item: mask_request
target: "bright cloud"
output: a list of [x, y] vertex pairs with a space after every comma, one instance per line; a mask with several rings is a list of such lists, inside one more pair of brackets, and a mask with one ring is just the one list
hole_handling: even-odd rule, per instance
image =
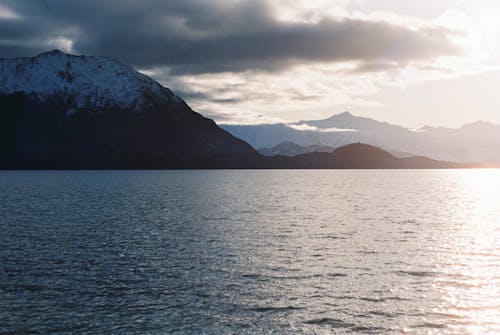
[[383, 97], [387, 88], [407, 88], [438, 80], [458, 80], [470, 76], [498, 71], [500, 63], [500, 21], [496, 18], [500, 5], [487, 0], [437, 0], [433, 5], [389, 0], [253, 0], [193, 0], [162, 2], [152, 0], [138, 1], [107, 0], [70, 1], [52, 0], [49, 7], [42, 1], [26, 1], [0, 0], [0, 55], [5, 57], [28, 56], [56, 47], [69, 52], [107, 56], [123, 61], [152, 76], [187, 100], [190, 105], [203, 114], [226, 123], [249, 123], [286, 122], [327, 116], [347, 108], [359, 111], [390, 109]]
[[3, 6], [0, 2], [0, 20], [18, 19], [19, 17], [19, 16], [16, 12], [9, 8], [5, 6]]
[[312, 126], [305, 124], [289, 124], [288, 127], [301, 131], [312, 131], [329, 133], [332, 132], [354, 132], [359, 131], [354, 129], [333, 128], [320, 128]]

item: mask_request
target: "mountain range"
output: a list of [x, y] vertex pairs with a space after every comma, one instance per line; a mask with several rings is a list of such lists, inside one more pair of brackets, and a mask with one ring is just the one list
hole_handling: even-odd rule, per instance
[[328, 146], [316, 145], [302, 146], [292, 142], [283, 142], [279, 144], [270, 148], [259, 148], [258, 151], [261, 154], [268, 157], [276, 156], [280, 155], [293, 157], [294, 156], [307, 153], [318, 152], [332, 152], [335, 148]]
[[[227, 131], [196, 112], [170, 90], [130, 67], [115, 60], [103, 57], [71, 55], [55, 50], [27, 58], [0, 59], [0, 169], [161, 169], [184, 168], [426, 168], [465, 167], [458, 164], [421, 157], [399, 158], [388, 152], [371, 145], [351, 142], [363, 142], [398, 150], [401, 139], [414, 135], [440, 133], [449, 130], [429, 129], [418, 132], [345, 113], [337, 115], [325, 120], [303, 121], [297, 123], [254, 126], [225, 126]], [[246, 140], [255, 147], [278, 144], [286, 140], [294, 143], [284, 143], [268, 157], [259, 154]], [[492, 137], [495, 133], [495, 126], [487, 124], [476, 124], [463, 129], [487, 133], [482, 127], [487, 127]], [[293, 157], [282, 155], [277, 151], [294, 149]], [[421, 153], [417, 150], [408, 150], [407, 146], [401, 146], [401, 150]], [[300, 147], [304, 144], [308, 145], [305, 152]]]
[[[351, 143], [361, 142], [368, 143], [382, 148], [398, 156], [404, 157], [411, 155], [426, 156], [439, 160], [452, 161], [465, 163], [500, 164], [500, 126], [481, 121], [465, 125], [457, 129], [428, 126], [415, 130], [364, 117], [356, 116], [348, 112], [344, 112], [321, 120], [305, 120], [294, 123], [285, 123], [250, 125], [220, 125], [224, 129], [244, 140], [264, 154], [270, 153], [285, 155], [293, 155], [297, 152], [309, 152], [312, 145], [323, 149], [316, 151], [327, 151], [326, 147], [336, 148]], [[290, 143], [300, 146], [302, 149], [296, 146], [292, 151]]]

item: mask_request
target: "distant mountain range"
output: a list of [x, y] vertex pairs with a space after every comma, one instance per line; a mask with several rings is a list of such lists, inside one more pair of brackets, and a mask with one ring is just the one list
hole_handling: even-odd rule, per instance
[[415, 130], [379, 121], [369, 118], [356, 116], [348, 112], [344, 112], [322, 120], [308, 120], [287, 124], [283, 123], [254, 125], [220, 125], [235, 136], [241, 138], [266, 155], [270, 152], [276, 154], [289, 155], [291, 143], [304, 148], [295, 147], [294, 152], [309, 152], [312, 145], [318, 148], [336, 148], [351, 143], [361, 142], [368, 143], [385, 149], [398, 156], [421, 155], [440, 160], [462, 162], [471, 162], [489, 164], [500, 164], [500, 126], [481, 121], [465, 125], [458, 129], [427, 127]]
[[[193, 111], [187, 104], [168, 89], [130, 67], [114, 60], [101, 57], [71, 55], [55, 50], [30, 58], [0, 59], [0, 169], [159, 169], [182, 168], [425, 168], [453, 168], [466, 166], [422, 157], [399, 158], [374, 146], [359, 143], [342, 146], [349, 143], [361, 141], [411, 152], [421, 152], [408, 144], [424, 132], [438, 138], [441, 134], [454, 131], [431, 128], [417, 132], [369, 119], [356, 117], [348, 113], [340, 114], [326, 120], [300, 122], [288, 125], [283, 124], [256, 126], [226, 126], [234, 135], [220, 128], [212, 121]], [[466, 127], [461, 131], [491, 136], [495, 136], [495, 126], [487, 124], [477, 124]], [[264, 157], [237, 135], [258, 147], [281, 144], [267, 153], [273, 157]], [[425, 142], [421, 148], [431, 149], [431, 142]], [[281, 155], [286, 150], [292, 157]], [[279, 144], [285, 140], [293, 142]], [[454, 135], [447, 135], [450, 140]]]
[[[260, 154], [268, 157], [277, 156], [288, 156], [292, 157], [298, 155], [307, 153], [320, 152], [324, 152], [329, 153], [333, 152], [335, 148], [330, 146], [320, 145], [316, 145], [302, 146], [295, 143], [286, 141], [279, 144], [270, 148], [258, 148], [257, 150]], [[403, 158], [413, 156], [412, 154], [403, 152], [395, 151], [390, 151], [391, 154], [399, 158]]]
[[286, 156], [290, 156], [290, 157], [302, 154], [314, 152], [332, 152], [335, 148], [328, 146], [314, 145], [306, 146], [302, 146], [292, 142], [283, 142], [279, 144], [270, 148], [259, 148], [257, 151], [261, 154], [268, 157], [280, 155]]

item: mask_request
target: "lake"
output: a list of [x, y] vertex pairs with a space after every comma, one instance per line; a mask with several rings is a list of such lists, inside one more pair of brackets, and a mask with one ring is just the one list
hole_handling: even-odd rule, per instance
[[500, 170], [220, 170], [204, 171], [0, 171], [0, 334], [317, 334], [358, 333], [403, 334], [500, 334]]

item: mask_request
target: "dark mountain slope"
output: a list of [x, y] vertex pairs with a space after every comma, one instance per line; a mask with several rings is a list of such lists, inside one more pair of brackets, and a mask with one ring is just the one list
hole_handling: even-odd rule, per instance
[[212, 121], [191, 110], [188, 105], [169, 90], [129, 67], [108, 58], [66, 55], [58, 50], [32, 58], [0, 59], [0, 168], [7, 169], [171, 168], [252, 167], [261, 158], [251, 146], [221, 129]]

